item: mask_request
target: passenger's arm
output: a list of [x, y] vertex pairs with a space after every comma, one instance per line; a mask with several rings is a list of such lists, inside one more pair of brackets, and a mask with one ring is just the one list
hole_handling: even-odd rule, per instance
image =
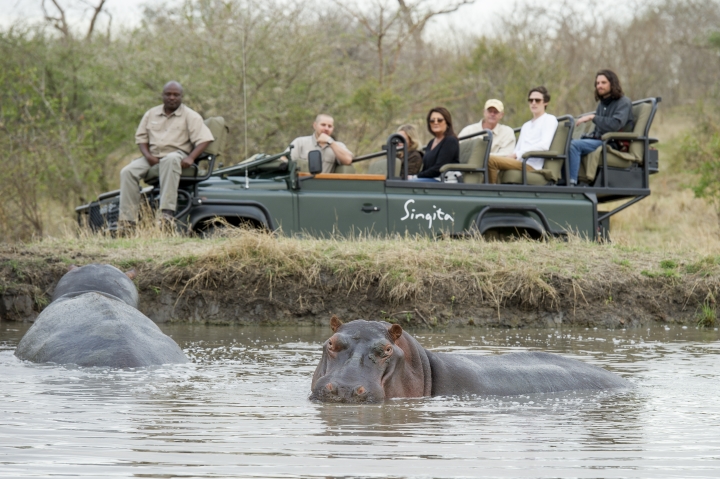
[[632, 104], [626, 96], [617, 101], [617, 107], [612, 116], [605, 117], [596, 115], [593, 119], [594, 123], [601, 132], [617, 132], [626, 124], [630, 116]]
[[135, 137], [135, 141], [139, 148], [141, 153], [146, 159], [151, 166], [156, 165], [160, 159], [151, 154], [149, 147], [150, 140], [147, 127], [149, 112], [146, 112], [143, 117], [136, 131]]
[[353, 159], [353, 155], [347, 148], [344, 144], [336, 141], [333, 141], [330, 145], [330, 147], [333, 151], [338, 162], [343, 165], [348, 165], [352, 164]]
[[141, 143], [138, 145], [141, 153], [146, 159], [151, 166], [155, 165], [155, 164], [159, 163], [159, 158], [158, 158], [151, 154], [149, 150], [149, 144], [147, 143]]
[[212, 141], [207, 141], [198, 144], [195, 147], [188, 156], [187, 156], [181, 161], [181, 165], [183, 168], [187, 168], [194, 164], [196, 159], [205, 149]]
[[545, 121], [542, 126], [541, 136], [535, 148], [532, 149], [535, 151], [545, 151], [549, 150], [558, 127], [558, 122], [555, 116], [550, 116]]
[[513, 155], [515, 150], [516, 142], [515, 136], [513, 130], [509, 128], [500, 130], [500, 134], [493, 136], [493, 144], [497, 144], [497, 150], [495, 154], [499, 156], [509, 157]]

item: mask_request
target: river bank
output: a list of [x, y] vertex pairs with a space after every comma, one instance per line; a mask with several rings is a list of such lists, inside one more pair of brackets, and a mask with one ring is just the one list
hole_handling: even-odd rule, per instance
[[444, 324], [509, 327], [543, 327], [565, 325], [612, 328], [637, 327], [650, 323], [713, 324], [720, 285], [720, 257], [687, 251], [666, 251], [610, 244], [593, 244], [575, 238], [569, 241], [496, 243], [482, 240], [438, 241], [423, 238], [371, 239], [291, 239], [243, 230], [224, 237], [202, 240], [157, 233], [126, 239], [95, 237], [49, 239], [29, 244], [7, 244], [0, 246], [0, 319], [4, 321], [32, 321], [49, 301], [55, 285], [70, 264], [110, 263], [124, 270], [136, 268], [141, 310], [157, 323], [182, 322], [217, 324], [322, 324], [335, 314], [344, 320], [360, 318], [376, 319], [429, 328]]

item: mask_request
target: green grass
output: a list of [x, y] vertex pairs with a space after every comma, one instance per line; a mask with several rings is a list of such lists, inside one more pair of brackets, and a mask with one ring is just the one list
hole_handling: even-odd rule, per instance
[[199, 258], [195, 255], [191, 255], [174, 257], [164, 262], [162, 266], [172, 266], [182, 268], [190, 266], [194, 264]]
[[676, 269], [678, 266], [677, 262], [673, 260], [662, 260], [660, 263], [660, 267], [663, 269], [667, 270], [672, 269]]
[[701, 328], [709, 328], [714, 327], [717, 323], [717, 317], [715, 309], [711, 305], [706, 302], [700, 308], [697, 315], [697, 326]]

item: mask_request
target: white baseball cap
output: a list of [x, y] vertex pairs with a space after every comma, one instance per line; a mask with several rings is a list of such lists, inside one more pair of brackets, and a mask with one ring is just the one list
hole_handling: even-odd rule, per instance
[[502, 102], [500, 100], [496, 99], [490, 99], [486, 101], [484, 108], [486, 110], [491, 107], [492, 107], [496, 108], [499, 112], [503, 112], [504, 110], [504, 106]]

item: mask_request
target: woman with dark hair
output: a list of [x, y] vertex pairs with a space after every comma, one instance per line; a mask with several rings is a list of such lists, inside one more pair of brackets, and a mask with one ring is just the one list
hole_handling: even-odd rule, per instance
[[445, 107], [436, 107], [431, 109], [427, 116], [427, 123], [428, 131], [435, 137], [427, 145], [423, 159], [423, 167], [422, 172], [418, 173], [416, 181], [440, 181], [441, 174], [440, 170], [443, 165], [454, 163], [459, 163], [459, 143], [456, 135], [453, 129], [451, 113]]

